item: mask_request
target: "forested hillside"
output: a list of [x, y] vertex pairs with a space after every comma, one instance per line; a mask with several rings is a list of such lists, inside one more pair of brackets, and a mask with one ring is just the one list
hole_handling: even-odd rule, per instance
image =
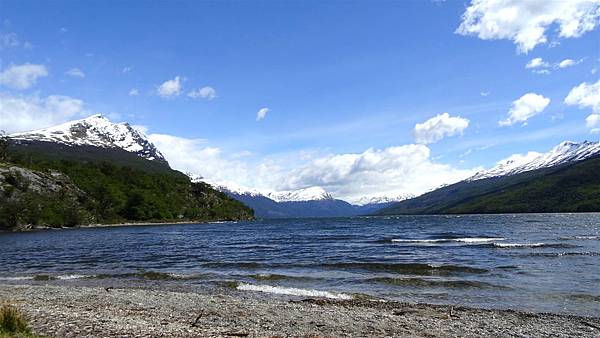
[[119, 149], [107, 149], [92, 147], [67, 147], [45, 142], [23, 144], [9, 141], [5, 136], [0, 142], [0, 228], [11, 228], [24, 225], [60, 227], [102, 223], [141, 222], [205, 221], [218, 220], [247, 220], [253, 218], [253, 210], [202, 183], [192, 183], [186, 175], [171, 169], [166, 164], [148, 160]]

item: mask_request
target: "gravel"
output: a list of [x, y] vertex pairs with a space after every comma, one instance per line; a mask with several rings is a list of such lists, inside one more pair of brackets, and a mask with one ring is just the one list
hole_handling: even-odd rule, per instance
[[434, 305], [376, 301], [367, 299], [337, 300], [277, 296], [220, 288], [194, 292], [166, 291], [161, 289], [84, 287], [79, 286], [31, 285], [0, 285], [0, 302], [9, 302], [21, 309], [29, 320], [32, 328], [38, 334], [51, 337], [419, 337], [600, 337], [600, 318], [595, 318], [553, 314], [538, 314], [506, 310], [488, 310]]

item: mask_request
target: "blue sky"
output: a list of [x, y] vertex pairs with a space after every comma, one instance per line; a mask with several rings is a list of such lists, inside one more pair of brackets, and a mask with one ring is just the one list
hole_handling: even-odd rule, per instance
[[[328, 186], [341, 197], [358, 197], [357, 187], [346, 191], [341, 185], [361, 179], [355, 176], [327, 179], [321, 174], [299, 182], [307, 171], [332, 170], [310, 164], [348, 154], [362, 154], [369, 149], [381, 150], [415, 144], [415, 125], [445, 112], [452, 118], [469, 119], [468, 127], [458, 130], [451, 126], [437, 142], [419, 144], [428, 150], [427, 160], [448, 167], [457, 178], [514, 154], [532, 150], [545, 151], [564, 140], [598, 140], [594, 127], [586, 124], [586, 117], [595, 112], [592, 105], [563, 102], [572, 89], [583, 83], [595, 84], [598, 80], [600, 41], [596, 3], [577, 0], [531, 8], [522, 1], [501, 0], [498, 6], [484, 0], [474, 2], [450, 1], [173, 1], [56, 1], [0, 1], [1, 35], [0, 72], [22, 64], [43, 65], [46, 75], [39, 75], [24, 88], [15, 88], [7, 79], [0, 90], [4, 98], [20, 99], [41, 106], [37, 114], [57, 114], [48, 123], [100, 112], [115, 120], [146, 127], [148, 134], [175, 137], [188, 148], [180, 149], [180, 155], [219, 162], [217, 168], [205, 168], [211, 164], [187, 162], [163, 150], [174, 166], [206, 175], [228, 165], [240, 170], [213, 178], [253, 188], [270, 189], [302, 188], [315, 184]], [[526, 120], [500, 127], [513, 103], [528, 92], [550, 100], [541, 110]], [[468, 7], [492, 21], [516, 7], [518, 17], [492, 22], [501, 25], [498, 31], [488, 32], [472, 23], [472, 33], [457, 33]], [[542, 26], [545, 38], [526, 36], [526, 44], [517, 39], [536, 17], [527, 13], [555, 15], [556, 21]], [[48, 113], [46, 99], [54, 95], [81, 101], [72, 114]], [[160, 94], [160, 85], [179, 76], [179, 89], [168, 97]], [[44, 128], [39, 119], [14, 127], [5, 115], [0, 127], [12, 131], [27, 126]], [[207, 86], [215, 90], [216, 98], [189, 97], [187, 93]], [[278, 171], [278, 182], [246, 176], [258, 176], [265, 167]], [[568, 20], [588, 25], [574, 32], [560, 25]], [[526, 64], [535, 58], [542, 58], [542, 66], [526, 69]], [[584, 17], [565, 17], [571, 9], [583, 9]], [[176, 144], [163, 138], [156, 142], [169, 149]], [[573, 65], [559, 69], [558, 62], [573, 59]], [[268, 108], [265, 118], [257, 121], [257, 111]], [[218, 158], [202, 157], [212, 148]], [[393, 175], [384, 179], [403, 179], [401, 174]], [[407, 190], [399, 186], [394, 192]]]

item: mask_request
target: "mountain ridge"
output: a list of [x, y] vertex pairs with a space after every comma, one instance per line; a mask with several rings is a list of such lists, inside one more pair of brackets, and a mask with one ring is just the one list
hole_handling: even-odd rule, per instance
[[118, 148], [135, 154], [146, 159], [163, 163], [167, 163], [166, 159], [153, 143], [141, 132], [132, 127], [129, 123], [114, 123], [99, 113], [82, 119], [70, 121], [57, 125], [49, 127], [25, 132], [15, 133], [8, 135], [10, 139], [18, 141], [35, 142], [48, 142], [73, 146], [93, 146], [101, 148]]
[[489, 170], [490, 175], [476, 175], [472, 178], [432, 191], [412, 199], [393, 204], [376, 212], [377, 215], [409, 214], [502, 213], [535, 212], [567, 212], [600, 211], [600, 143], [586, 141], [581, 143], [564, 141], [547, 153], [538, 153], [529, 157], [529, 161], [520, 161], [508, 170], [500, 165], [500, 170]]
[[553, 167], [558, 165], [580, 161], [594, 156], [600, 153], [600, 142], [583, 141], [583, 142], [564, 141], [545, 153], [531, 152], [524, 154], [515, 154], [497, 163], [497, 165], [489, 169], [481, 171], [466, 180], [473, 181], [486, 178], [497, 177], [511, 175], [543, 168]]

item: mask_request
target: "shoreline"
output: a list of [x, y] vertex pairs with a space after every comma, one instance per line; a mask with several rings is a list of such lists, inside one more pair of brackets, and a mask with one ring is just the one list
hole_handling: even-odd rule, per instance
[[14, 233], [29, 232], [43, 230], [57, 230], [74, 229], [97, 228], [123, 227], [130, 226], [151, 226], [170, 225], [193, 224], [229, 223], [252, 221], [250, 220], [215, 220], [211, 221], [185, 221], [163, 222], [137, 222], [115, 223], [90, 224], [84, 225], [79, 225], [71, 227], [60, 227], [40, 226], [22, 225], [12, 229], [8, 229], [0, 230], [0, 233]]
[[479, 337], [484, 336], [597, 337], [600, 333], [600, 318], [569, 315], [503, 310], [481, 309], [457, 306], [403, 303], [391, 301], [376, 301], [363, 299], [341, 300], [275, 295], [221, 288], [199, 291], [168, 291], [163, 289], [127, 287], [123, 288], [43, 285], [22, 285], [0, 284], [0, 302], [8, 302], [18, 307], [28, 318], [35, 333], [51, 337], [76, 337], [83, 336], [98, 337], [128, 336], [135, 337], [151, 336], [180, 337], [200, 336], [223, 337], [279, 337], [284, 336], [315, 337], [377, 337], [381, 336], [402, 337]]

